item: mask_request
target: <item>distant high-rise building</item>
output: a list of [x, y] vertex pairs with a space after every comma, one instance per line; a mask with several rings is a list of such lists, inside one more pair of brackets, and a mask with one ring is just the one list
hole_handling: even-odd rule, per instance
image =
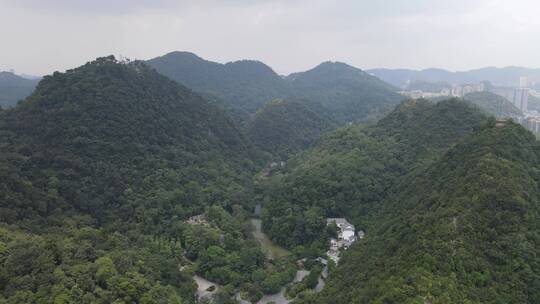
[[528, 109], [529, 89], [525, 88], [518, 88], [514, 90], [514, 95], [512, 99], [511, 99], [516, 106], [517, 107], [521, 110], [523, 111], [527, 111]]
[[523, 77], [520, 77], [519, 83], [519, 87], [522, 88], [527, 88], [528, 86], [528, 78], [525, 76], [521, 76]]
[[484, 82], [482, 82], [474, 84], [474, 90], [477, 92], [481, 92], [485, 91], [485, 89], [486, 87]]

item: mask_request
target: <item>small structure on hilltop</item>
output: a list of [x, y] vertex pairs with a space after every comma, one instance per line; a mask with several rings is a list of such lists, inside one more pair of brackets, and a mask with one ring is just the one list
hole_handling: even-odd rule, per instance
[[205, 215], [203, 214], [199, 214], [201, 215], [196, 215], [189, 218], [186, 222], [187, 224], [194, 225], [207, 225], [209, 224]]
[[506, 126], [506, 125], [508, 122], [508, 120], [506, 119], [497, 119], [495, 125], [495, 127], [500, 128]]
[[334, 224], [338, 227], [338, 233], [337, 238], [330, 238], [330, 247], [327, 253], [328, 257], [334, 261], [337, 265], [340, 257], [340, 250], [345, 250], [349, 248], [358, 238], [362, 239], [364, 236], [364, 231], [359, 231], [357, 237], [355, 227], [344, 218], [327, 218], [327, 226]]

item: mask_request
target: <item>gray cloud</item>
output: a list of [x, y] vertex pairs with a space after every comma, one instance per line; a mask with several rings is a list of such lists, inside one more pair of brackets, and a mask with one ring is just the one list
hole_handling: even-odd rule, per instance
[[77, 66], [93, 58], [109, 54], [120, 54], [133, 58], [147, 59], [174, 50], [189, 50], [211, 60], [223, 62], [245, 58], [262, 60], [283, 74], [307, 69], [324, 60], [341, 60], [362, 68], [383, 67], [400, 67], [423, 68], [435, 66], [456, 70], [492, 65], [502, 66], [511, 65], [540, 66], [540, 42], [534, 41], [540, 34], [540, 22], [536, 15], [540, 8], [536, 0], [516, 0], [512, 1], [492, 0], [397, 0], [389, 1], [343, 0], [188, 0], [184, 1], [162, 0], [73, 1], [63, 0], [0, 0], [0, 36], [3, 42], [0, 51], [0, 69], [13, 68], [21, 72], [42, 74]]

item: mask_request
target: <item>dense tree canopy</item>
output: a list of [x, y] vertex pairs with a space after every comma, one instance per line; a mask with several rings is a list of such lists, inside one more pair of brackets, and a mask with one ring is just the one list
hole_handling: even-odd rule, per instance
[[326, 62], [306, 72], [295, 73], [285, 77], [281, 77], [261, 62], [245, 60], [223, 64], [207, 61], [193, 54], [184, 52], [173, 52], [148, 61], [151, 66], [161, 73], [195, 90], [215, 95], [237, 110], [254, 113], [267, 103], [275, 99], [302, 99], [312, 103], [316, 106], [320, 104], [325, 110], [325, 114], [342, 124], [352, 121], [360, 121], [373, 120], [381, 117], [401, 101], [402, 97], [396, 93], [396, 88], [358, 69], [343, 63], [333, 62]]
[[326, 114], [322, 106], [309, 102], [297, 100], [275, 100], [264, 105], [248, 122], [247, 127], [247, 134], [251, 141], [263, 151], [267, 151], [285, 160], [287, 156], [304, 150], [316, 142], [324, 132], [328, 131], [335, 127], [336, 123]]
[[[426, 166], [436, 159], [453, 144], [480, 126], [485, 118], [479, 111], [459, 100], [450, 100], [434, 104], [425, 100], [403, 102], [396, 110], [373, 126], [365, 127], [355, 125], [342, 128], [326, 136], [322, 142], [290, 162], [284, 172], [274, 175], [271, 180], [263, 183], [264, 187], [269, 188], [263, 216], [266, 231], [278, 242], [289, 247], [308, 244], [314, 241], [324, 244], [325, 217], [340, 217], [345, 216], [353, 220], [359, 228], [365, 228], [372, 216], [378, 209], [381, 201], [390, 194], [391, 187], [401, 181], [403, 177], [416, 168]], [[307, 225], [313, 214], [319, 214], [317, 224]]]
[[[253, 281], [252, 272], [262, 271], [260, 278], [270, 277], [275, 271], [267, 268], [264, 256], [243, 225], [246, 220], [245, 208], [249, 206], [250, 180], [257, 154], [230, 118], [216, 105], [161, 75], [140, 62], [124, 63], [116, 61], [114, 57], [104, 57], [73, 70], [45, 77], [32, 95], [14, 108], [0, 112], [0, 272], [0, 302], [15, 303], [161, 303], [193, 302], [195, 285], [190, 275], [195, 272], [235, 289]], [[184, 222], [188, 217], [200, 213], [208, 216], [208, 225], [191, 225]]]
[[409, 181], [398, 186], [392, 195], [385, 200], [383, 211], [376, 217], [373, 231], [344, 258], [342, 265], [332, 276], [319, 301], [323, 303], [537, 303], [540, 296], [540, 264], [536, 256], [540, 249], [539, 202], [540, 146], [532, 135], [521, 127], [512, 123], [502, 126], [493, 121], [482, 129], [469, 136], [427, 169], [414, 174]]
[[[223, 65], [207, 62], [191, 54], [174, 53], [149, 62], [161, 72], [204, 92], [204, 97], [160, 74], [142, 62], [120, 62], [111, 56], [98, 59], [79, 68], [45, 77], [32, 95], [11, 109], [0, 109], [0, 303], [193, 303], [196, 299], [194, 274], [219, 284], [214, 303], [235, 303], [237, 295], [254, 302], [287, 286], [286, 294], [300, 303], [540, 303], [540, 262], [536, 256], [540, 249], [540, 145], [530, 133], [512, 122], [497, 122], [464, 100], [453, 99], [434, 103], [424, 100], [405, 101], [374, 125], [349, 124], [331, 132], [337, 125], [380, 117], [401, 99], [392, 87], [359, 70], [341, 63], [324, 63], [314, 69], [282, 78], [261, 63], [246, 61]], [[335, 270], [331, 263], [327, 286], [321, 294], [313, 292], [323, 268], [314, 259], [325, 254], [329, 238], [336, 235], [336, 227], [326, 225], [326, 217], [346, 217], [367, 235], [348, 250]], [[249, 219], [255, 202], [262, 203], [263, 230], [276, 242], [292, 250], [290, 256], [269, 261], [253, 236]], [[260, 150], [276, 158], [294, 157], [273, 170], [260, 170], [267, 159]], [[311, 274], [292, 285], [299, 259], [305, 257]], [[486, 112], [499, 101], [485, 94], [471, 97]], [[247, 122], [240, 128], [230, 114]]]

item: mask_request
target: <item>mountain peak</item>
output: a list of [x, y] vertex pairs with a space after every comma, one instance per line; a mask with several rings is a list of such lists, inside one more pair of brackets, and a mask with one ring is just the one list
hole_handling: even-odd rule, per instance
[[205, 61], [205, 60], [194, 53], [186, 51], [172, 51], [160, 57], [169, 57], [182, 58], [196, 60]]
[[[342, 62], [336, 61], [325, 61], [313, 68], [305, 72], [305, 74], [310, 73], [351, 73], [359, 75], [366, 74], [362, 70]], [[295, 74], [300, 74], [299, 72]]]
[[24, 80], [24, 78], [17, 75], [11, 72], [5, 71], [0, 71], [0, 81], [13, 80]]

